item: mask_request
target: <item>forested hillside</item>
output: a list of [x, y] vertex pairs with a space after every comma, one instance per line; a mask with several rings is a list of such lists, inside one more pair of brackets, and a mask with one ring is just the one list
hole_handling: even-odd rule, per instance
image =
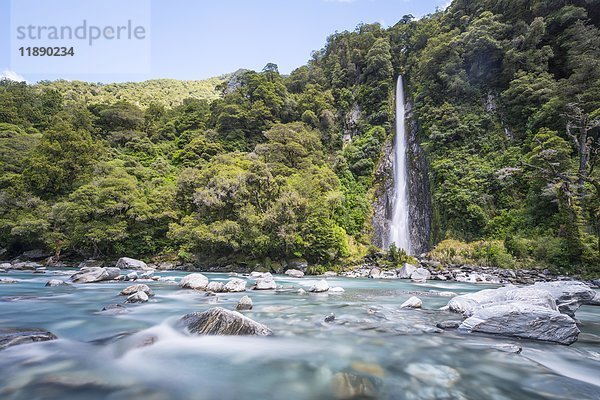
[[112, 85], [98, 86], [63, 81], [33, 85], [3, 81], [0, 85], [0, 245], [12, 254], [40, 247], [56, 253], [110, 258], [120, 255], [173, 258], [196, 263], [229, 263], [252, 259], [263, 263], [302, 256], [314, 264], [351, 264], [373, 251], [370, 222], [375, 167], [392, 132], [395, 76], [403, 73], [419, 127], [419, 140], [427, 155], [433, 210], [432, 255], [446, 262], [469, 262], [506, 267], [535, 267], [590, 274], [600, 270], [600, 175], [597, 169], [600, 114], [600, 3], [596, 0], [553, 1], [489, 0], [455, 0], [447, 10], [417, 20], [407, 15], [388, 30], [375, 23], [333, 35], [308, 63], [283, 77], [272, 63], [259, 72], [239, 71], [218, 85], [219, 96], [195, 95], [201, 87], [191, 82], [156, 81], [148, 86], [120, 85], [116, 95]]

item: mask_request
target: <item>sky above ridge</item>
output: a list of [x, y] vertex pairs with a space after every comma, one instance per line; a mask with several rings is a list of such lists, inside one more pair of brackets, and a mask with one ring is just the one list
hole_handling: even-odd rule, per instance
[[[139, 81], [156, 78], [201, 79], [235, 71], [240, 68], [260, 70], [268, 63], [278, 64], [281, 73], [288, 73], [307, 62], [312, 52], [323, 47], [327, 36], [337, 31], [352, 30], [360, 23], [378, 22], [385, 26], [393, 25], [403, 16], [409, 14], [420, 17], [447, 5], [448, 0], [214, 0], [148, 0], [150, 19], [148, 37], [150, 51], [146, 71], [139, 73], [99, 73], [95, 64], [79, 65], [76, 72], [46, 71], [43, 67], [31, 72], [20, 71], [14, 57], [21, 57], [10, 43], [16, 27], [11, 25], [11, 5], [13, 11], [19, 9], [19, 0], [0, 0], [0, 73], [12, 79], [25, 79], [29, 82], [50, 79], [76, 79], [93, 82]], [[53, 16], [63, 0], [39, 1], [34, 12], [40, 15]], [[104, 7], [91, 13], [90, 20], [102, 21], [124, 13], [109, 7]], [[62, 20], [68, 19], [72, 8], [65, 7], [60, 11]], [[40, 63], [47, 62], [43, 57], [31, 60]], [[81, 16], [73, 11], [72, 20], [77, 20]]]

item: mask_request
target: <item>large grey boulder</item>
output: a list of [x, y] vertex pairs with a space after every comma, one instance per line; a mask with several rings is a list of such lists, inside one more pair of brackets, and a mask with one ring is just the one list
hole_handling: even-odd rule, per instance
[[418, 268], [410, 276], [411, 280], [417, 283], [425, 283], [428, 279], [432, 278], [430, 273], [427, 269], [423, 268]]
[[410, 279], [413, 272], [417, 271], [417, 267], [411, 264], [405, 263], [403, 267], [398, 270], [397, 277], [400, 279]]
[[277, 288], [276, 281], [275, 283], [274, 279], [271, 274], [269, 274], [262, 277], [256, 279], [256, 284], [254, 288], [254, 290], [273, 290]]
[[148, 302], [149, 298], [147, 294], [143, 291], [139, 291], [135, 293], [130, 295], [125, 301], [125, 303], [143, 303]]
[[236, 278], [232, 278], [225, 284], [224, 289], [227, 292], [245, 292], [246, 290], [246, 281], [242, 279]]
[[215, 293], [219, 293], [224, 291], [224, 284], [221, 282], [213, 281], [208, 284], [206, 288], [206, 291]]
[[76, 283], [92, 283], [115, 279], [120, 275], [120, 270], [116, 268], [90, 267], [86, 267], [71, 276], [71, 280]]
[[117, 261], [116, 266], [118, 268], [123, 269], [144, 270], [148, 270], [150, 269], [146, 263], [140, 260], [135, 259], [127, 257], [122, 257]]
[[321, 293], [329, 291], [330, 288], [328, 282], [325, 280], [321, 280], [317, 282], [308, 290], [311, 292], [317, 293]]
[[11, 346], [28, 343], [47, 341], [57, 339], [56, 335], [44, 330], [35, 328], [31, 329], [25, 328], [0, 328], [0, 351]]
[[422, 301], [417, 297], [414, 296], [410, 298], [401, 305], [400, 308], [421, 308], [422, 306]]
[[533, 285], [534, 288], [545, 290], [553, 297], [560, 312], [568, 315], [574, 317], [577, 310], [580, 306], [589, 302], [596, 296], [596, 292], [584, 283], [575, 281], [557, 281], [553, 282], [538, 282]]
[[272, 331], [267, 327], [246, 317], [238, 312], [224, 309], [220, 307], [216, 307], [202, 313], [197, 312], [188, 314], [184, 316], [180, 319], [180, 324], [184, 326], [189, 333], [199, 335], [249, 335], [268, 336], [272, 335]]
[[206, 289], [207, 285], [208, 285], [209, 281], [207, 277], [199, 273], [195, 273], [184, 276], [179, 283], [179, 287], [186, 288], [197, 290], [202, 290]]
[[120, 294], [125, 296], [129, 296], [134, 294], [138, 292], [144, 292], [147, 296], [151, 297], [154, 296], [154, 292], [152, 291], [150, 287], [144, 284], [135, 284], [137, 285], [133, 285], [129, 286], [121, 291]]
[[558, 311], [554, 298], [548, 291], [529, 286], [520, 288], [511, 285], [497, 289], [488, 289], [464, 295], [457, 296], [449, 301], [448, 306], [450, 311], [461, 313], [467, 316], [472, 315], [475, 310], [479, 308], [514, 301], [520, 301], [546, 308], [551, 310]]
[[46, 287], [50, 287], [65, 286], [69, 284], [64, 281], [55, 279], [50, 279], [45, 285]]
[[477, 308], [471, 316], [460, 325], [458, 329], [470, 332], [477, 332], [554, 342], [567, 345], [574, 343], [577, 339], [579, 332], [575, 321], [570, 317], [552, 309], [519, 301], [515, 301], [506, 303]]

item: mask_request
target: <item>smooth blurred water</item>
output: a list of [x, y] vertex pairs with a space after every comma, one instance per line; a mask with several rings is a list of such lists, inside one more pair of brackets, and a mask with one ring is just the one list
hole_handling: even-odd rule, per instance
[[[464, 293], [483, 289], [489, 286], [442, 282], [415, 284], [406, 281], [330, 278], [328, 284], [346, 289], [344, 294], [296, 294], [297, 288], [309, 288], [316, 280], [311, 278], [295, 279], [277, 275], [276, 280], [283, 290], [219, 295], [210, 298], [201, 292], [180, 289], [177, 285], [159, 282], [147, 283], [156, 294], [149, 303], [127, 306], [128, 313], [114, 314], [99, 312], [105, 305], [124, 302], [118, 292], [131, 283], [107, 283], [51, 287], [43, 287], [50, 278], [67, 279], [69, 274], [49, 270], [48, 274], [12, 273], [1, 275], [21, 280], [16, 284], [0, 284], [0, 327], [35, 327], [47, 329], [58, 336], [60, 340], [15, 346], [0, 352], [0, 399], [321, 399], [336, 398], [331, 382], [337, 372], [366, 377], [377, 389], [380, 399], [600, 399], [600, 307], [582, 307], [577, 315], [583, 332], [579, 341], [570, 347], [516, 339], [445, 331], [436, 334], [435, 323], [458, 318], [456, 314], [437, 310], [450, 300], [438, 292]], [[190, 337], [180, 331], [175, 323], [184, 314], [217, 306], [233, 309], [242, 295], [250, 295], [255, 308], [244, 315], [271, 327], [274, 337]], [[399, 305], [414, 294], [423, 300], [423, 310], [400, 310]], [[494, 347], [506, 344], [522, 346], [522, 354], [503, 352]], [[224, 274], [206, 274], [210, 280], [227, 281], [230, 277]], [[323, 318], [332, 313], [336, 315], [333, 323], [325, 323]], [[157, 275], [182, 277], [186, 274], [168, 272]]]

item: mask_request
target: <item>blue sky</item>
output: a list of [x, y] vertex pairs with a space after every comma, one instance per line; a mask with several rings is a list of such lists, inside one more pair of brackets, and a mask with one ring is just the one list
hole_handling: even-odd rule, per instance
[[[352, 30], [360, 23], [379, 22], [386, 26], [395, 24], [403, 15], [412, 14], [417, 17], [430, 13], [447, 4], [448, 0], [210, 0], [151, 0], [150, 44], [151, 52], [149, 72], [131, 74], [97, 73], [41, 73], [27, 74], [11, 68], [11, 53], [15, 52], [10, 47], [10, 0], [0, 0], [0, 73], [21, 75], [30, 82], [46, 79], [77, 79], [96, 82], [137, 81], [155, 78], [201, 79], [245, 68], [259, 70], [268, 62], [277, 63], [282, 73], [288, 73], [295, 68], [306, 63], [312, 51], [322, 48], [327, 36], [337, 31]], [[65, 0], [53, 0], [40, 3], [37, 13], [52, 16], [59, 4]], [[106, 7], [94, 12], [94, 18], [101, 20], [114, 18], [121, 11]]]

